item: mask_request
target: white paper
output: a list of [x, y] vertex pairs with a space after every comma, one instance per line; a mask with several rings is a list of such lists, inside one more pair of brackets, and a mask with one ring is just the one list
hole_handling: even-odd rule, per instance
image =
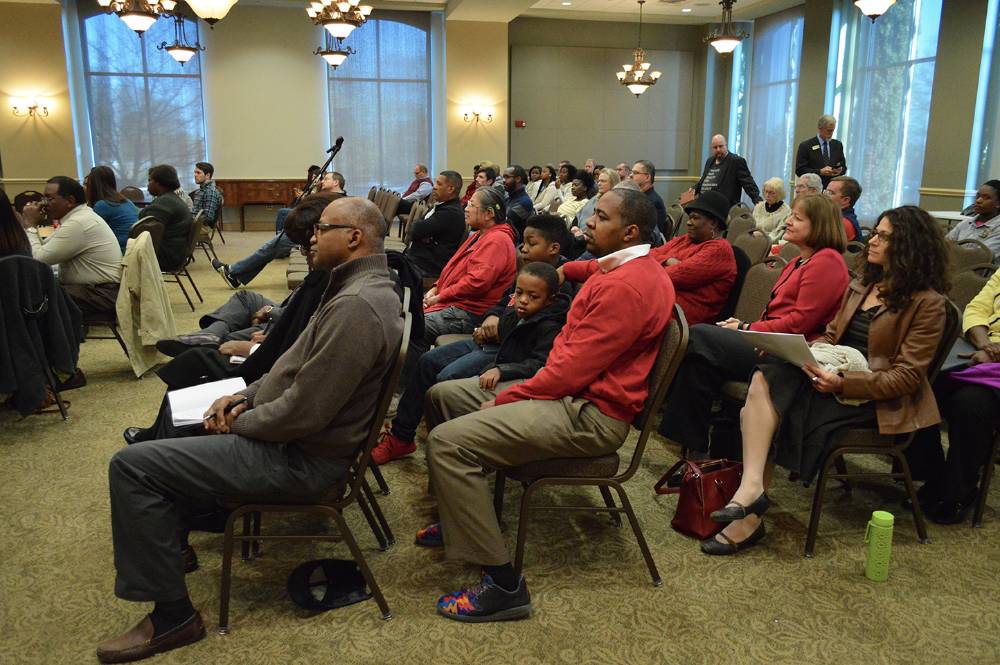
[[224, 395], [230, 395], [246, 387], [244, 379], [239, 377], [207, 383], [169, 392], [167, 394], [172, 416], [172, 421], [175, 426], [183, 426], [202, 423], [204, 414], [215, 400]]
[[770, 355], [803, 368], [805, 364], [819, 365], [812, 353], [803, 334], [763, 332], [740, 330], [741, 334], [746, 336], [748, 343]]

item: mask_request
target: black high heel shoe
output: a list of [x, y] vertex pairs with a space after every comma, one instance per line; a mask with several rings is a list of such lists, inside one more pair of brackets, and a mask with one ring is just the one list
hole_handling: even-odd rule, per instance
[[770, 501], [765, 491], [760, 496], [750, 504], [746, 506], [734, 501], [730, 501], [730, 504], [718, 510], [714, 511], [710, 514], [710, 519], [719, 523], [727, 523], [739, 520], [744, 518], [751, 514], [761, 517], [766, 512], [770, 505]]

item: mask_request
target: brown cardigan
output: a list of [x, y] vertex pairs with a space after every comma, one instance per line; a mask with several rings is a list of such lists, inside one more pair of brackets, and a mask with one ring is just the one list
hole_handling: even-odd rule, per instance
[[[845, 373], [842, 395], [847, 398], [875, 400], [879, 432], [883, 434], [907, 433], [939, 423], [941, 419], [935, 398], [927, 378], [928, 369], [937, 350], [945, 317], [945, 298], [935, 291], [927, 290], [916, 293], [907, 307], [899, 312], [891, 312], [883, 305], [879, 305], [870, 323], [868, 343], [868, 359], [871, 372], [855, 371]], [[819, 341], [837, 345], [846, 331], [849, 323], [871, 288], [855, 280], [850, 283], [838, 312]]]

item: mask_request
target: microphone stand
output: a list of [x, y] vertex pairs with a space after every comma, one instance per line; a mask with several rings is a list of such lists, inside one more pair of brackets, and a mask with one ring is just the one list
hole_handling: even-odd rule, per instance
[[[331, 164], [333, 160], [342, 148], [344, 141], [342, 136], [336, 139], [335, 144], [326, 151], [330, 155], [320, 169], [307, 182], [300, 195], [295, 198], [290, 205], [294, 208], [305, 196], [310, 194], [317, 181], [322, 177]], [[278, 235], [279, 241], [285, 232], [283, 227], [281, 231]]]

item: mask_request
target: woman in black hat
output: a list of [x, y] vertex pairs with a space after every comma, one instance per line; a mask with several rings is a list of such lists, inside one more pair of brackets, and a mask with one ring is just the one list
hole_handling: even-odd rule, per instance
[[685, 234], [672, 239], [666, 244], [651, 250], [650, 255], [664, 266], [674, 286], [677, 302], [681, 306], [689, 325], [716, 322], [727, 300], [736, 277], [736, 262], [731, 244], [723, 238], [730, 204], [725, 196], [715, 191], [706, 191], [684, 208], [688, 216]]

